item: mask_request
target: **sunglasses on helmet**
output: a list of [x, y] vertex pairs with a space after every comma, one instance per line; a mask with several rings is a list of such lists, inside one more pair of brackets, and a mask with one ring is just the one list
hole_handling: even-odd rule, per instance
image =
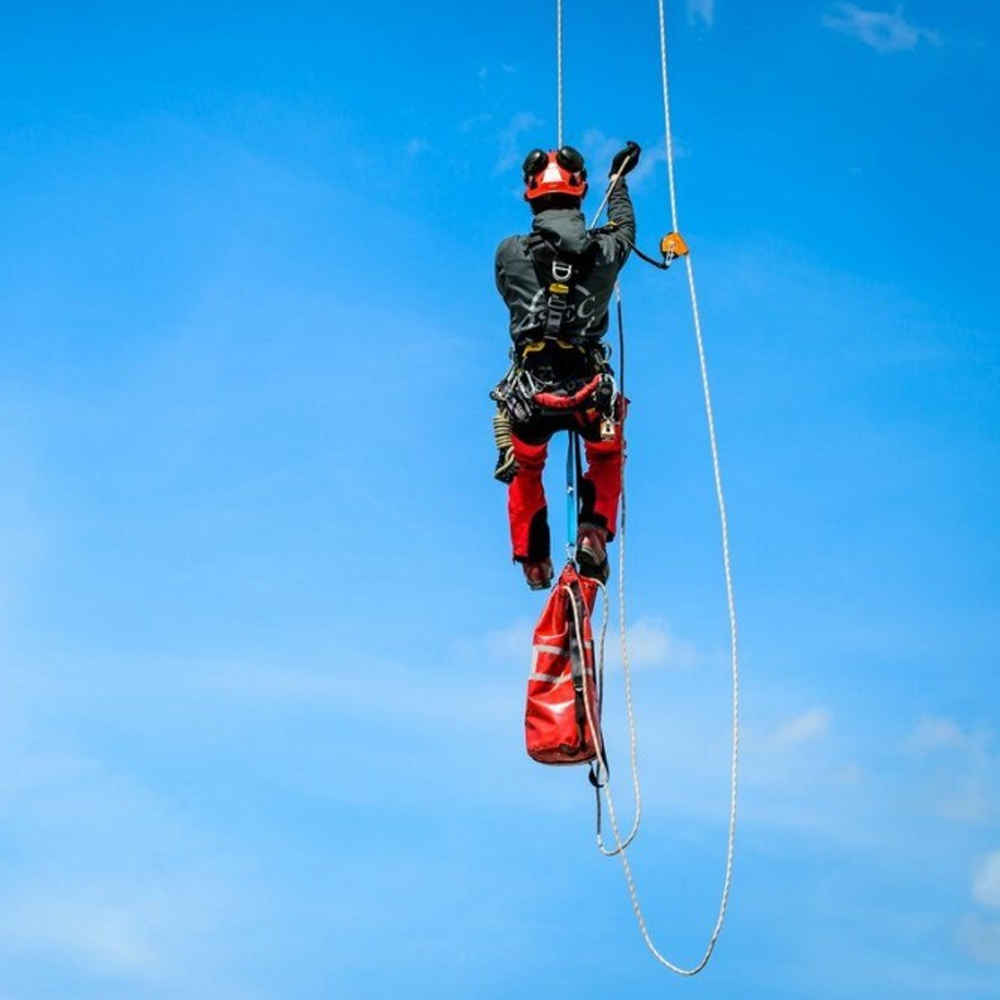
[[[582, 154], [573, 147], [566, 145], [554, 151], [556, 163], [563, 169], [574, 174], [579, 174], [581, 182], [587, 177]], [[524, 178], [526, 183], [544, 169], [548, 164], [550, 154], [539, 148], [530, 151], [525, 159], [523, 165]]]

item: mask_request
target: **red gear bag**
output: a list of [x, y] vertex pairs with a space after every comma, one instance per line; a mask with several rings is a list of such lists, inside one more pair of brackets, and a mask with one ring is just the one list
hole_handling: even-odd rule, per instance
[[525, 723], [526, 746], [529, 756], [542, 763], [557, 765], [586, 763], [603, 756], [603, 744], [600, 729], [600, 702], [595, 667], [594, 645], [590, 618], [598, 586], [596, 580], [580, 576], [571, 561], [563, 570], [536, 625], [534, 634], [532, 671], [528, 678]]

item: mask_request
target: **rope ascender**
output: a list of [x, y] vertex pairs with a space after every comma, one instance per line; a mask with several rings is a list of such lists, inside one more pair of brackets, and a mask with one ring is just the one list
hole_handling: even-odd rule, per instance
[[[621, 528], [619, 534], [619, 627], [635, 809], [632, 830], [623, 838], [619, 828], [603, 744], [599, 737], [599, 720], [592, 717], [593, 705], [599, 705], [603, 686], [604, 641], [607, 625], [607, 594], [603, 585], [597, 584], [604, 597], [604, 610], [593, 680], [598, 697], [582, 699], [590, 732], [598, 733], [590, 772], [597, 799], [597, 846], [606, 857], [619, 856], [637, 924], [647, 948], [661, 965], [678, 975], [690, 978], [704, 969], [711, 958], [725, 920], [732, 881], [737, 810], [739, 742], [739, 674], [738, 633], [730, 554], [728, 524], [707, 366], [692, 260], [688, 246], [679, 233], [668, 80], [665, 0], [658, 0], [660, 53], [667, 173], [672, 231], [660, 241], [660, 262], [632, 246], [633, 252], [652, 265], [665, 271], [678, 257], [685, 260], [707, 424], [721, 534], [723, 564], [730, 633], [732, 688], [732, 732], [730, 782], [730, 805], [724, 875], [717, 918], [701, 959], [693, 966], [684, 967], [667, 959], [653, 942], [642, 911], [627, 850], [638, 832], [642, 810], [630, 667], [627, 644], [624, 576], [626, 523], [625, 465], [622, 461], [621, 486]], [[572, 560], [578, 508], [579, 442], [571, 432], [567, 458], [567, 518], [570, 535], [567, 548]], [[557, 128], [559, 147], [563, 137], [563, 21], [562, 0], [556, 0]], [[620, 363], [620, 391], [624, 397], [624, 328], [620, 285], [615, 287], [619, 335]], [[571, 602], [573, 639], [582, 645], [583, 635], [578, 602]], [[625, 164], [611, 180], [591, 225], [596, 222], [624, 171]], [[615, 846], [607, 846], [602, 831], [602, 793]]]

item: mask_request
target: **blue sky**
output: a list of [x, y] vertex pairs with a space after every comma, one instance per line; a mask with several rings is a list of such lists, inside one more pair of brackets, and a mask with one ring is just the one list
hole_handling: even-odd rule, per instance
[[[681, 228], [693, 248], [727, 495], [742, 645], [744, 753], [735, 881], [728, 922], [709, 970], [694, 981], [675, 981], [647, 955], [617, 867], [594, 849], [592, 799], [583, 772], [536, 766], [523, 754], [522, 715], [530, 629], [541, 604], [509, 561], [503, 490], [492, 481], [489, 389], [505, 369], [506, 322], [491, 274], [496, 242], [527, 224], [517, 168], [528, 148], [555, 143], [554, 5], [290, 3], [6, 6], [0, 30], [0, 1000], [273, 1000], [572, 996], [699, 998], [981, 1000], [1000, 989], [1000, 564], [997, 208], [1000, 14], [986, 3], [672, 0], [667, 20]], [[626, 581], [646, 812], [632, 864], [657, 946], [684, 965], [699, 958], [718, 906], [728, 807], [728, 636], [710, 463], [685, 280], [632, 262], [623, 276], [631, 397]], [[583, 149], [598, 179], [625, 138], [646, 149], [632, 185], [644, 247], [669, 230], [655, 4], [566, 3], [565, 138]], [[619, 663], [611, 655], [607, 728], [624, 813], [628, 806]]]

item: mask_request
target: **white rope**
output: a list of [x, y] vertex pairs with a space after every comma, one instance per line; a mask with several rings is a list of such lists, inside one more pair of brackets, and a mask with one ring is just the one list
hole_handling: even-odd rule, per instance
[[561, 148], [563, 144], [563, 60], [562, 56], [563, 44], [563, 17], [562, 0], [556, 0], [557, 14], [557, 37], [556, 42], [557, 54], [557, 148]]
[[[732, 693], [732, 740], [729, 824], [724, 879], [717, 919], [703, 956], [697, 964], [689, 968], [678, 966], [663, 956], [653, 943], [645, 922], [626, 852], [619, 852], [632, 905], [641, 933], [649, 951], [666, 968], [680, 976], [693, 976], [703, 970], [710, 959], [724, 923], [732, 881], [737, 808], [739, 732], [739, 680], [738, 635], [728, 535], [728, 526], [707, 368], [691, 258], [690, 254], [686, 257], [689, 288], [707, 419], [721, 529], [723, 557], [731, 640]], [[661, 67], [672, 226], [674, 231], [678, 231], [672, 138], [670, 123], [664, 0], [658, 0], [661, 50]], [[605, 795], [616, 845], [622, 846], [609, 785], [605, 786]]]
[[[618, 577], [619, 599], [619, 641], [622, 660], [628, 735], [630, 752], [630, 770], [633, 788], [634, 818], [632, 829], [624, 840], [617, 841], [614, 849], [608, 849], [604, 841], [601, 822], [600, 789], [596, 789], [597, 817], [597, 828], [596, 837], [599, 850], [607, 857], [618, 855], [632, 843], [640, 827], [642, 811], [642, 800], [637, 751], [637, 728], [635, 722], [631, 680], [631, 668], [626, 634], [625, 579], [625, 548], [627, 511], [625, 484], [626, 444], [624, 436], [625, 416], [623, 411], [621, 427], [620, 519], [619, 542], [619, 572]], [[606, 628], [607, 614], [607, 590], [602, 586], [605, 614], [604, 623]], [[621, 308], [621, 288], [616, 284], [617, 305]], [[610, 796], [610, 778], [606, 784]], [[622, 407], [626, 403], [622, 398]], [[601, 649], [603, 658], [603, 642]]]
[[679, 232], [674, 170], [673, 147], [670, 114], [668, 83], [665, 14], [664, 0], [658, 0], [659, 6], [659, 24], [661, 67], [661, 72], [665, 126], [665, 138], [668, 172], [669, 191], [672, 227], [673, 232]]
[[[636, 803], [636, 817], [632, 832], [623, 840], [620, 833], [609, 779], [604, 785], [604, 794], [616, 847], [614, 851], [605, 850], [600, 831], [600, 810], [598, 804], [598, 844], [604, 854], [620, 857], [632, 907], [645, 944], [656, 960], [678, 976], [691, 977], [702, 971], [709, 962], [724, 924], [732, 882], [737, 810], [739, 738], [739, 677], [738, 634], [726, 512], [706, 359], [691, 256], [686, 258], [689, 289], [706, 413], [720, 526], [731, 643], [732, 693], [732, 740], [729, 820], [724, 878], [717, 919], [701, 960], [692, 967], [682, 967], [670, 961], [656, 947], [649, 933], [640, 903], [626, 849], [637, 831], [641, 812], [641, 799], [635, 757], [635, 730], [631, 707], [631, 688], [625, 637], [624, 550], [625, 509], [624, 498], [624, 460], [622, 470], [622, 533], [619, 556], [619, 616], [626, 689]], [[666, 153], [667, 159], [672, 229], [679, 232], [669, 104], [664, 0], [659, 0], [659, 13]]]
[[636, 762], [635, 726], [632, 712], [630, 674], [625, 636], [624, 563], [624, 536], [625, 520], [624, 489], [622, 508], [622, 530], [619, 555], [619, 620], [625, 678], [636, 807], [633, 829], [625, 839], [621, 838], [609, 778], [605, 783], [604, 792], [616, 850], [608, 851], [604, 846], [600, 831], [600, 814], [598, 810], [598, 844], [603, 854], [620, 857], [631, 903], [643, 939], [649, 951], [659, 963], [679, 976], [691, 977], [702, 971], [710, 960], [724, 923], [731, 888], [734, 856], [737, 800], [739, 730], [739, 681], [737, 629], [730, 562], [727, 521], [718, 456], [708, 379], [692, 273], [688, 257], [690, 287], [710, 437], [717, 497], [721, 522], [724, 565], [731, 634], [733, 698], [731, 775], [731, 798], [724, 880], [717, 920], [701, 960], [689, 969], [668, 960], [655, 946], [647, 927], [626, 850], [637, 832], [641, 814], [641, 796]]
[[[594, 744], [597, 767], [596, 783], [599, 791], [601, 780], [606, 786], [609, 779], [609, 773], [599, 714], [595, 719], [592, 709], [592, 703], [599, 707], [603, 684], [604, 645], [606, 634], [607, 619], [606, 606], [599, 644], [599, 655], [595, 662], [592, 678], [593, 690], [593, 699], [587, 692], [587, 675], [584, 640], [582, 629], [582, 621], [577, 600], [571, 588], [564, 585], [563, 590], [568, 594], [574, 625], [574, 631], [581, 658], [583, 682], [583, 699], [585, 716]], [[598, 581], [598, 586], [606, 596], [605, 588]]]
[[[709, 378], [691, 253], [685, 257], [694, 329], [698, 353], [720, 526], [727, 606], [730, 629], [732, 695], [731, 802], [727, 851], [726, 874], [717, 930], [721, 929], [731, 882], [737, 808], [739, 745], [739, 651], [737, 618], [732, 574], [727, 512], [723, 487]], [[672, 137], [670, 129], [670, 106], [668, 82], [664, 0], [659, 0], [661, 51], [661, 69], [665, 115], [669, 183], [673, 230], [678, 231]]]
[[[589, 704], [584, 706], [591, 731], [596, 732], [596, 744], [599, 748], [597, 758], [599, 769], [594, 786], [597, 796], [597, 846], [605, 857], [611, 858], [625, 850], [639, 831], [639, 819], [642, 808], [642, 801], [639, 791], [639, 774], [636, 764], [635, 724], [632, 714], [632, 697], [631, 686], [626, 677], [625, 694], [629, 717], [629, 731], [632, 747], [632, 781], [635, 792], [635, 821], [628, 836], [623, 841], [619, 836], [614, 850], [607, 850], [601, 830], [601, 788], [610, 786], [611, 779], [599, 717], [596, 721], [591, 717]], [[597, 647], [598, 652], [595, 670], [598, 681], [599, 702], [603, 707], [604, 683], [604, 651], [608, 628], [608, 590], [600, 581], [595, 581], [602, 597], [601, 637]], [[574, 604], [572, 616], [577, 617], [577, 610]], [[580, 626], [578, 621], [575, 626], [579, 632]]]
[[[608, 770], [602, 732], [599, 717], [595, 719], [591, 705], [592, 698], [587, 691], [587, 675], [584, 639], [580, 611], [576, 597], [569, 586], [564, 585], [563, 590], [568, 594], [574, 625], [574, 631], [581, 660], [581, 670], [583, 681], [583, 697], [585, 717], [593, 740], [598, 768], [598, 776], [607, 781]], [[607, 620], [606, 615], [599, 644], [600, 654], [595, 662], [592, 680], [594, 694], [593, 698], [594, 704], [599, 704], [601, 686], [598, 681], [599, 671], [603, 671], [603, 654]]]
[[[712, 459], [714, 481], [719, 514], [731, 644], [732, 698], [732, 731], [730, 807], [724, 879], [717, 919], [701, 960], [696, 965], [686, 968], [675, 964], [662, 955], [651, 939], [639, 900], [626, 850], [638, 830], [641, 812], [641, 798], [636, 760], [636, 744], [625, 623], [624, 570], [624, 452], [622, 472], [622, 528], [619, 557], [619, 616], [636, 806], [635, 822], [629, 836], [623, 840], [619, 829], [599, 730], [594, 727], [588, 699], [584, 698], [588, 723], [600, 749], [598, 759], [605, 772], [604, 792], [616, 850], [608, 851], [603, 843], [598, 807], [598, 844], [603, 854], [620, 857], [633, 910], [645, 944], [656, 960], [679, 976], [691, 977], [702, 971], [709, 962], [724, 924], [732, 882], [738, 793], [739, 730], [739, 676], [738, 631], [732, 578], [728, 526], [707, 365], [691, 255], [687, 254], [686, 261], [689, 289]], [[679, 232], [669, 96], [665, 14], [664, 0], [658, 0], [661, 66], [666, 150], [672, 231]], [[562, 0], [557, 0], [557, 103], [558, 145], [562, 146], [563, 105], [562, 40], [563, 31]], [[582, 638], [578, 612], [573, 601], [574, 622], [579, 643]], [[605, 621], [602, 629], [600, 665], [603, 671], [604, 630], [606, 626], [606, 594], [605, 590]]]

